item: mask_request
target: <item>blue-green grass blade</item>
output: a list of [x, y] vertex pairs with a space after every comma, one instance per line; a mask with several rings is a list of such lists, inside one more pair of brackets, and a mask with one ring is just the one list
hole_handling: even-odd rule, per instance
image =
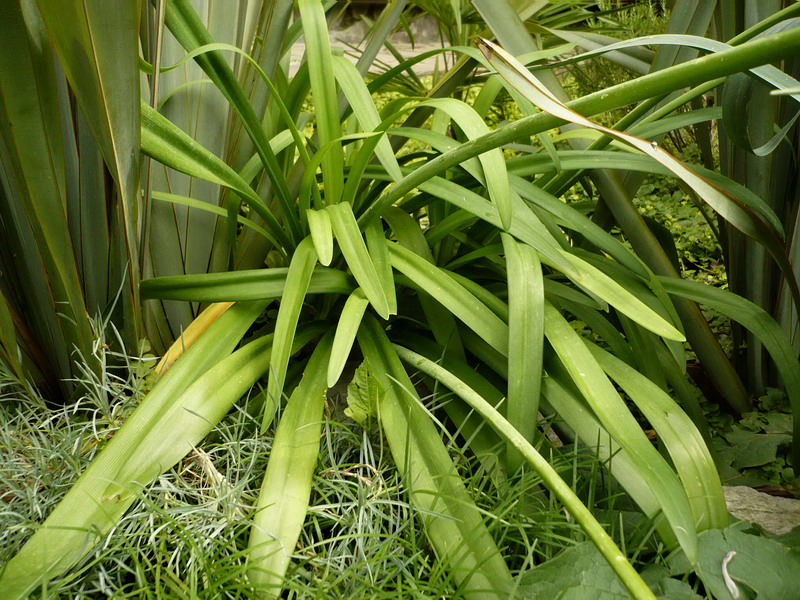
[[[200, 385], [220, 385], [222, 373], [214, 370], [216, 365], [225, 370], [242, 365], [238, 358], [226, 363], [219, 363], [233, 350], [254, 320], [262, 313], [267, 301], [235, 305], [224, 313], [172, 366], [86, 470], [19, 553], [8, 562], [0, 573], [0, 588], [9, 600], [25, 598], [42, 584], [64, 572], [99, 541], [112, 528], [134, 500], [133, 493], [111, 498], [104, 494], [112, 482], [128, 486], [130, 482], [118, 480], [119, 472], [133, 462], [149, 470], [148, 453], [133, 454], [150, 430], [157, 426], [178, 398], [182, 398], [191, 385], [207, 374]], [[263, 361], [257, 361], [260, 374], [266, 365]], [[141, 480], [137, 485], [144, 485], [149, 482]], [[199, 443], [200, 437], [191, 443]]]

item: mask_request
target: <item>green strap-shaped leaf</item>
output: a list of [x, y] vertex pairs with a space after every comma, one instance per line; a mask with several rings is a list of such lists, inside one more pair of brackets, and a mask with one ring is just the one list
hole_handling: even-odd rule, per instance
[[[544, 288], [541, 267], [536, 251], [524, 244], [520, 243], [504, 232], [501, 237], [506, 258], [509, 302], [509, 317], [508, 392], [506, 414], [509, 423], [529, 442], [533, 441], [537, 422], [543, 358], [544, 324]], [[520, 466], [519, 454], [514, 463], [509, 469]]]
[[[382, 122], [363, 77], [349, 60], [342, 56], [331, 56], [333, 73], [363, 131], [370, 132], [377, 130]], [[385, 136], [381, 136], [376, 143], [375, 154], [380, 162], [394, 180], [399, 180], [402, 176], [396, 157], [389, 141]]]
[[349, 356], [368, 303], [361, 288], [357, 288], [348, 298], [340, 314], [333, 343], [333, 347], [327, 371], [327, 387], [333, 387], [339, 379]]
[[545, 334], [569, 375], [605, 428], [621, 446], [627, 450], [645, 480], [650, 486], [683, 549], [690, 561], [695, 561], [697, 548], [696, 527], [686, 494], [675, 474], [648, 440], [638, 423], [579, 336], [559, 312], [550, 303], [545, 303]]
[[405, 275], [410, 280], [409, 284], [433, 297], [501, 353], [507, 355], [509, 338], [508, 326], [479, 300], [442, 270], [399, 244], [388, 242], [391, 262], [394, 268]]
[[[268, 397], [277, 407], [282, 400], [282, 395], [285, 378], [299, 317], [309, 286], [317, 259], [317, 255], [310, 237], [306, 237], [296, 248], [289, 267], [276, 321], [269, 380], [267, 390]], [[262, 421], [262, 429], [268, 425], [269, 412], [267, 410]]]
[[[483, 169], [483, 175], [489, 195], [497, 209], [502, 227], [506, 230], [510, 230], [513, 214], [511, 196], [504, 157], [501, 150], [494, 149], [477, 157]], [[482, 118], [467, 104], [452, 98], [440, 98], [422, 101], [419, 106], [430, 106], [446, 113], [462, 130], [469, 139], [474, 139], [489, 133], [489, 129]]]
[[314, 244], [318, 257], [319, 262], [324, 266], [329, 266], [333, 258], [333, 233], [329, 213], [326, 211], [318, 211], [311, 209], [307, 209], [306, 214], [310, 234]]
[[391, 265], [386, 244], [386, 235], [380, 221], [376, 221], [369, 224], [365, 229], [365, 235], [367, 248], [374, 265], [388, 304], [389, 314], [392, 315], [397, 314], [397, 307], [396, 288]]
[[388, 301], [380, 278], [377, 271], [377, 267], [369, 253], [352, 211], [352, 207], [347, 202], [326, 207], [337, 242], [348, 265], [370, 303], [378, 314], [386, 320], [390, 314]]
[[642, 411], [667, 449], [689, 499], [698, 531], [711, 528], [722, 528], [728, 525], [728, 514], [717, 469], [700, 433], [686, 414], [670, 396], [646, 377], [614, 356], [593, 344], [587, 343], [587, 347], [603, 369], [626, 393]]
[[571, 262], [580, 275], [577, 279], [573, 279], [579, 286], [601, 298], [632, 319], [647, 329], [669, 340], [682, 341], [686, 339], [681, 332], [610, 277], [592, 265], [571, 253], [563, 252], [564, 258]]
[[277, 427], [260, 493], [255, 505], [255, 513], [248, 548], [248, 577], [259, 593], [271, 597], [279, 597], [284, 578], [303, 526], [308, 508], [314, 473], [318, 460], [326, 392], [325, 373], [331, 352], [331, 336], [327, 335], [320, 341], [306, 367], [301, 381], [289, 399]]
[[660, 163], [685, 183], [704, 201], [735, 227], [764, 246], [778, 264], [785, 276], [796, 305], [800, 307], [800, 290], [780, 235], [759, 215], [738, 199], [727, 194], [718, 187], [688, 167], [654, 142], [649, 142], [638, 137], [597, 124], [576, 112], [561, 102], [548, 90], [519, 62], [501, 48], [486, 40], [481, 48], [486, 58], [509, 84], [543, 110], [565, 121], [588, 127], [625, 142]]
[[634, 597], [654, 599], [654, 595], [597, 520], [550, 464], [511, 423], [500, 414], [490, 403], [457, 377], [436, 363], [398, 345], [393, 345], [394, 350], [403, 361], [435, 378], [453, 391], [481, 415], [492, 428], [522, 455], [527, 463], [531, 465], [540, 476], [547, 487], [552, 490], [578, 522], [603, 555]]
[[372, 375], [377, 378], [385, 393], [379, 401], [378, 414], [394, 460], [409, 491], [411, 501], [440, 560], [446, 565], [458, 587], [466, 597], [485, 598], [507, 598], [511, 592], [512, 580], [507, 567], [480, 514], [456, 470], [434, 424], [424, 408], [396, 353], [376, 319], [367, 314], [357, 337]]
[[[224, 209], [218, 206], [193, 198], [185, 196], [163, 192], [154, 191], [150, 194], [154, 200], [179, 204], [210, 213], [223, 217], [228, 217], [229, 213]], [[278, 243], [270, 233], [262, 227], [253, 221], [237, 213], [234, 221], [258, 233], [267, 239], [270, 243], [274, 245], [279, 252], [283, 250]]]

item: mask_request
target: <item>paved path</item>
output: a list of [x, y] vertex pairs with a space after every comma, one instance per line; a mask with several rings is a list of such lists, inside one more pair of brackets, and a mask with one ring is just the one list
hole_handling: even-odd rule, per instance
[[[413, 47], [408, 43], [396, 43], [395, 47], [406, 59], [427, 51], [441, 48], [438, 43], [425, 43], [417, 44]], [[426, 59], [416, 64], [414, 70], [419, 76], [429, 75], [435, 72], [438, 63], [438, 67], [441, 71], [444, 66], [444, 60], [441, 56]], [[379, 73], [395, 66], [399, 63], [384, 46], [379, 53], [375, 62], [375, 67], [370, 71]], [[304, 43], [298, 43], [292, 46], [291, 52], [290, 75], [294, 75], [301, 63], [305, 47]], [[353, 63], [357, 61], [357, 56], [351, 56], [352, 50], [340, 40], [332, 40], [332, 45], [342, 48]], [[452, 65], [452, 58], [448, 56], [448, 63]]]

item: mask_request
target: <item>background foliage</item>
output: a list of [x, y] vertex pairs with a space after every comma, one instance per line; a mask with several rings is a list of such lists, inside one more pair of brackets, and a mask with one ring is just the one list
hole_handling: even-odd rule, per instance
[[[4, 430], [12, 524], [0, 585], [12, 598], [40, 592], [56, 577], [65, 593], [249, 596], [380, 593], [498, 598], [556, 593], [542, 585], [641, 598], [733, 595], [737, 581], [777, 598], [792, 587], [788, 579], [771, 586], [741, 561], [724, 564], [733, 580], [718, 580], [721, 546], [762, 555], [765, 564], [791, 574], [796, 557], [783, 544], [729, 528], [720, 478], [784, 460], [764, 476], [783, 484], [800, 465], [800, 371], [796, 342], [796, 131], [798, 4], [677, 0], [662, 19], [653, 16], [661, 4], [476, 0], [445, 3], [391, 1], [371, 22], [369, 35], [349, 59], [330, 47], [329, 28], [339, 9], [320, 0], [222, 3], [183, 0], [137, 2], [14, 0], [1, 9], [2, 259], [0, 345], [8, 383], [28, 391], [6, 402]], [[433, 15], [447, 46], [405, 60], [389, 35], [423, 14]], [[745, 432], [774, 434], [779, 425], [782, 437], [756, 459]], [[413, 72], [416, 61], [439, 54], [445, 67], [426, 80]], [[770, 392], [770, 413], [751, 414], [753, 397], [783, 383], [787, 397]], [[399, 67], [369, 74], [383, 45], [399, 57]], [[82, 473], [76, 481], [51, 472], [52, 454]], [[162, 357], [152, 371], [126, 357], [150, 351]], [[626, 27], [648, 35], [664, 23], [664, 34], [618, 42]], [[713, 440], [726, 413], [741, 426]], [[288, 50], [302, 36], [305, 53], [294, 66]], [[351, 579], [330, 579], [345, 564]], [[565, 575], [562, 563], [584, 565]]]

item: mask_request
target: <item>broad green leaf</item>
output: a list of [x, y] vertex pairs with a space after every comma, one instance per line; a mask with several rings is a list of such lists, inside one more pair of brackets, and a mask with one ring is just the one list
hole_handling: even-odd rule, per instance
[[709, 591], [719, 600], [735, 600], [742, 598], [752, 590], [760, 600], [781, 600], [797, 596], [796, 573], [800, 572], [800, 558], [796, 552], [771, 539], [742, 532], [731, 526], [721, 531], [715, 530], [703, 532], [699, 538], [699, 552], [697, 564], [697, 573]]
[[385, 393], [376, 377], [370, 373], [366, 361], [356, 368], [352, 381], [347, 385], [347, 407], [343, 412], [366, 429], [370, 420], [378, 416], [378, 408]]
[[[583, 542], [568, 548], [553, 558], [520, 575], [520, 589], [523, 598], [532, 600], [538, 598], [568, 598], [572, 600], [594, 600], [598, 598], [605, 600], [627, 600], [630, 596], [596, 548], [590, 542]], [[702, 600], [702, 597], [695, 593], [689, 583], [668, 577], [669, 571], [664, 567], [660, 572], [648, 566], [642, 574], [642, 578], [649, 583], [652, 590], [665, 600]], [[661, 576], [654, 580], [653, 576], [654, 572]]]
[[318, 344], [304, 371], [302, 380], [289, 399], [277, 427], [260, 493], [255, 506], [255, 513], [248, 548], [248, 577], [260, 594], [270, 597], [279, 597], [284, 578], [302, 529], [308, 508], [314, 473], [318, 460], [326, 392], [325, 371], [331, 353], [331, 338], [328, 334]]
[[[314, 270], [318, 258], [310, 237], [306, 237], [295, 249], [286, 277], [284, 290], [280, 298], [280, 304], [275, 329], [267, 393], [270, 400], [277, 406], [281, 404], [286, 372], [291, 354], [299, 318]], [[267, 425], [267, 412], [262, 421], [262, 431]]]
[[339, 379], [348, 359], [365, 311], [368, 305], [368, 301], [359, 287], [347, 299], [339, 317], [327, 372], [327, 387], [333, 387]]
[[327, 207], [336, 240], [348, 265], [370, 303], [378, 314], [384, 319], [388, 319], [390, 314], [388, 302], [376, 265], [370, 255], [349, 204], [342, 203]]
[[544, 333], [544, 287], [541, 266], [536, 252], [527, 245], [520, 243], [504, 232], [501, 236], [506, 258], [509, 302], [508, 329], [509, 333], [508, 376], [508, 395], [506, 409], [506, 417], [511, 425], [517, 429], [528, 442], [533, 442], [537, 421], [542, 369]]

